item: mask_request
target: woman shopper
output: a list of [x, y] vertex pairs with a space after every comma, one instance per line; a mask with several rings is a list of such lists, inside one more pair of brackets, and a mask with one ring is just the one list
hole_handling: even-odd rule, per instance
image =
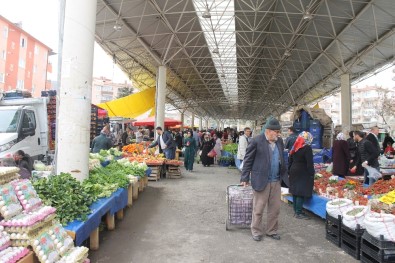
[[310, 219], [302, 210], [305, 198], [308, 198], [312, 196], [314, 181], [314, 173], [315, 173], [313, 161], [313, 154], [311, 146], [310, 146], [313, 140], [313, 136], [308, 132], [303, 131], [296, 140], [294, 145], [290, 152], [289, 163], [289, 180], [290, 186], [289, 190], [293, 197], [293, 205], [295, 214], [294, 216], [298, 219]]
[[191, 171], [193, 170], [193, 166], [196, 150], [195, 151], [196, 146], [196, 142], [194, 138], [193, 139], [193, 134], [191, 131], [187, 131], [186, 136], [184, 140], [184, 145], [185, 149], [184, 154], [184, 165], [187, 171]]
[[208, 132], [207, 131], [204, 135], [202, 143], [200, 150], [201, 150], [201, 156], [200, 156], [203, 166], [207, 167], [213, 164], [214, 164], [214, 158], [208, 156], [208, 153], [214, 148], [215, 144], [214, 139], [213, 141], [210, 137], [210, 133]]
[[215, 159], [215, 163], [218, 163], [218, 161], [221, 156], [222, 144], [221, 139], [221, 135], [218, 131], [215, 135], [214, 133], [213, 139], [215, 143], [214, 149], [216, 153], [216, 155], [214, 159]]
[[337, 136], [335, 141], [333, 145], [333, 152], [332, 156], [333, 162], [333, 167], [332, 172], [333, 174], [343, 178], [348, 174], [350, 163], [351, 158], [349, 149], [348, 144], [343, 133], [341, 131]]

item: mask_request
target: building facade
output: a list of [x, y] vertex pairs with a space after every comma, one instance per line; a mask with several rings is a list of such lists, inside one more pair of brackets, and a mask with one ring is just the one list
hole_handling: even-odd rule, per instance
[[126, 83], [115, 83], [111, 80], [104, 77], [94, 77], [93, 79], [92, 90], [92, 103], [94, 104], [98, 104], [110, 101], [118, 98], [119, 94], [119, 89], [124, 88], [132, 88], [132, 85], [125, 82]]
[[[352, 123], [354, 124], [361, 123], [378, 125], [379, 127], [392, 126], [395, 124], [395, 117], [387, 107], [387, 112], [382, 113], [380, 112], [386, 109], [382, 107], [390, 104], [395, 105], [395, 93], [394, 88], [383, 87], [379, 86], [359, 86], [357, 85], [352, 87]], [[324, 109], [327, 114], [332, 118], [334, 125], [338, 125], [341, 124], [341, 101], [340, 92], [319, 102], [319, 106]], [[380, 115], [384, 116], [386, 123]]]
[[41, 90], [47, 90], [51, 89], [51, 82], [47, 80], [47, 74], [52, 71], [52, 67], [47, 58], [52, 54], [52, 50], [47, 46], [23, 30], [20, 24], [15, 24], [0, 15], [0, 92], [4, 92], [16, 90], [27, 91], [31, 92], [33, 97], [41, 97]]

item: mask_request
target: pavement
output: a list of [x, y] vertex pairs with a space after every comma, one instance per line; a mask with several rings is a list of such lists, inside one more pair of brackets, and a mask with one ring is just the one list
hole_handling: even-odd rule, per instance
[[200, 164], [194, 164], [194, 172], [187, 172], [182, 168], [183, 179], [162, 179], [157, 182], [149, 182], [148, 186], [131, 208], [126, 209], [124, 220], [116, 221], [116, 228], [112, 231], [105, 231], [100, 233], [100, 248], [96, 251], [91, 251], [89, 256], [92, 263], [157, 263], [215, 263], [274, 262], [278, 263], [289, 262], [321, 262], [325, 263], [334, 262], [350, 263], [359, 262], [325, 239], [325, 221], [313, 215], [311, 220], [301, 220], [293, 218], [293, 210], [291, 205], [282, 202], [278, 232], [281, 236], [281, 240], [277, 241], [266, 237], [260, 242], [252, 240], [250, 230], [232, 227], [229, 231], [225, 231], [225, 220], [227, 215], [226, 194], [226, 186], [239, 183], [240, 174], [238, 170], [218, 166], [204, 167]]

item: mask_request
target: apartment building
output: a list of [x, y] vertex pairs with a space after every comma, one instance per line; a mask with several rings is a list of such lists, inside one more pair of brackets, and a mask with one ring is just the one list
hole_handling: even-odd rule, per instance
[[15, 24], [0, 15], [0, 92], [5, 91], [18, 90], [31, 92], [33, 97], [37, 97], [41, 96], [41, 91], [51, 89], [51, 82], [47, 80], [47, 73], [52, 72], [52, 66], [48, 61], [48, 57], [52, 54], [52, 50], [47, 46], [22, 29], [21, 24]]
[[[379, 86], [359, 86], [357, 85], [352, 87], [352, 124], [361, 123], [374, 123], [380, 126], [384, 125], [382, 118], [378, 115], [385, 100], [384, 97], [391, 98], [394, 103], [395, 95], [394, 88], [383, 87]], [[331, 117], [335, 125], [341, 124], [341, 100], [340, 93], [338, 93], [333, 96], [327, 98], [320, 102], [319, 101], [319, 106], [325, 110], [327, 114]], [[389, 125], [395, 124], [395, 117], [392, 113], [385, 116]]]
[[132, 85], [125, 82], [126, 83], [115, 83], [111, 81], [113, 80], [103, 77], [94, 77], [93, 79], [92, 90], [92, 102], [93, 104], [97, 104], [113, 100], [117, 98], [119, 94], [119, 89], [122, 88], [132, 88]]

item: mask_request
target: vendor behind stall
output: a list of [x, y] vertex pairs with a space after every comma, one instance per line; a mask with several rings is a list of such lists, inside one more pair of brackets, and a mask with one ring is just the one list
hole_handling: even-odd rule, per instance
[[33, 162], [31, 157], [23, 151], [22, 150], [18, 150], [13, 156], [16, 164], [20, 169], [19, 175], [20, 173], [21, 178], [25, 179], [29, 179], [31, 176], [31, 174], [33, 166]]

